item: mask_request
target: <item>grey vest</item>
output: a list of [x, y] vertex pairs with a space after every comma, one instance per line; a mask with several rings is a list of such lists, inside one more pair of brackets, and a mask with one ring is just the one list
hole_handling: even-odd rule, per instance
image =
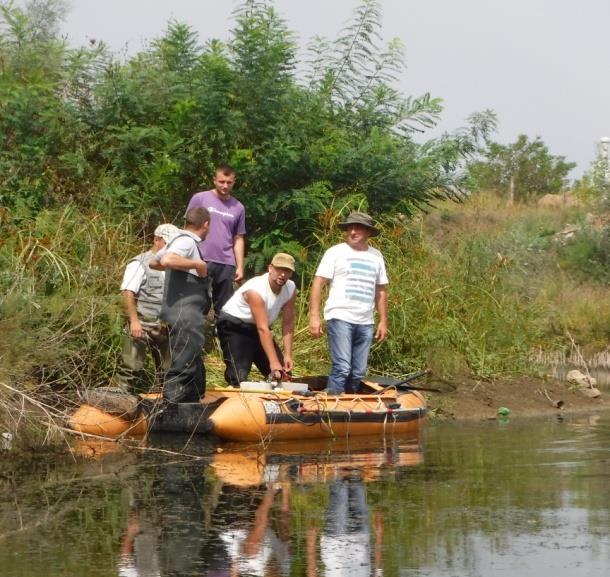
[[150, 268], [148, 264], [154, 253], [151, 251], [147, 251], [130, 260], [130, 262], [138, 261], [144, 269], [145, 273], [144, 278], [137, 295], [136, 309], [140, 317], [146, 321], [153, 322], [159, 318], [160, 313], [163, 300], [164, 284], [165, 275], [163, 271], [158, 271]]

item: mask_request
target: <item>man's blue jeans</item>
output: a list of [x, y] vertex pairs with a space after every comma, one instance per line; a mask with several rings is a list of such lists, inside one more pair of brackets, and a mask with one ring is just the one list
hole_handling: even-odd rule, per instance
[[344, 392], [357, 392], [361, 379], [366, 376], [368, 356], [374, 333], [374, 325], [364, 325], [351, 323], [336, 319], [332, 319], [327, 322], [328, 343], [332, 364], [327, 386], [327, 393], [338, 394]]

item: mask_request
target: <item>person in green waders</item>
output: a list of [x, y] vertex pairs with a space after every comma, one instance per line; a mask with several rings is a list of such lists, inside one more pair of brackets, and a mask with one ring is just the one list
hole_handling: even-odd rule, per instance
[[168, 244], [154, 255], [149, 264], [151, 268], [166, 271], [164, 295], [160, 318], [169, 326], [169, 339], [171, 363], [166, 375], [163, 390], [163, 400], [171, 403], [198, 402], [205, 392], [205, 368], [203, 362], [204, 328], [204, 313], [209, 306], [209, 297], [207, 271], [207, 265], [199, 253], [198, 244], [208, 234], [210, 218], [208, 210], [202, 207], [188, 209], [185, 218], [185, 227], [176, 234]]

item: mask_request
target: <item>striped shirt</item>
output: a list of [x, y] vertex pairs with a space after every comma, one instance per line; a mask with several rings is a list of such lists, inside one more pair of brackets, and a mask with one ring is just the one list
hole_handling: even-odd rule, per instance
[[330, 280], [330, 290], [324, 309], [324, 320], [337, 319], [356, 324], [374, 324], [375, 299], [376, 287], [380, 285], [387, 285], [388, 281], [383, 257], [377, 249], [370, 247], [363, 251], [353, 249], [345, 242], [332, 247], [326, 251], [315, 274], [319, 276]]

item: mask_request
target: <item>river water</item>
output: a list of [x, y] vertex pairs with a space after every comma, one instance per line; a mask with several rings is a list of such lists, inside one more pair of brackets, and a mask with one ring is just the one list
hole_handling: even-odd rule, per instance
[[610, 414], [557, 420], [490, 421], [479, 423], [427, 423], [420, 438], [360, 439], [347, 442], [289, 443], [265, 448], [214, 443], [207, 439], [152, 438], [147, 447], [128, 451], [115, 444], [74, 442], [71, 459], [64, 456], [3, 464], [0, 473], [0, 573], [1, 577], [78, 576], [209, 576], [397, 577], [504, 576], [602, 577], [610, 567]]

